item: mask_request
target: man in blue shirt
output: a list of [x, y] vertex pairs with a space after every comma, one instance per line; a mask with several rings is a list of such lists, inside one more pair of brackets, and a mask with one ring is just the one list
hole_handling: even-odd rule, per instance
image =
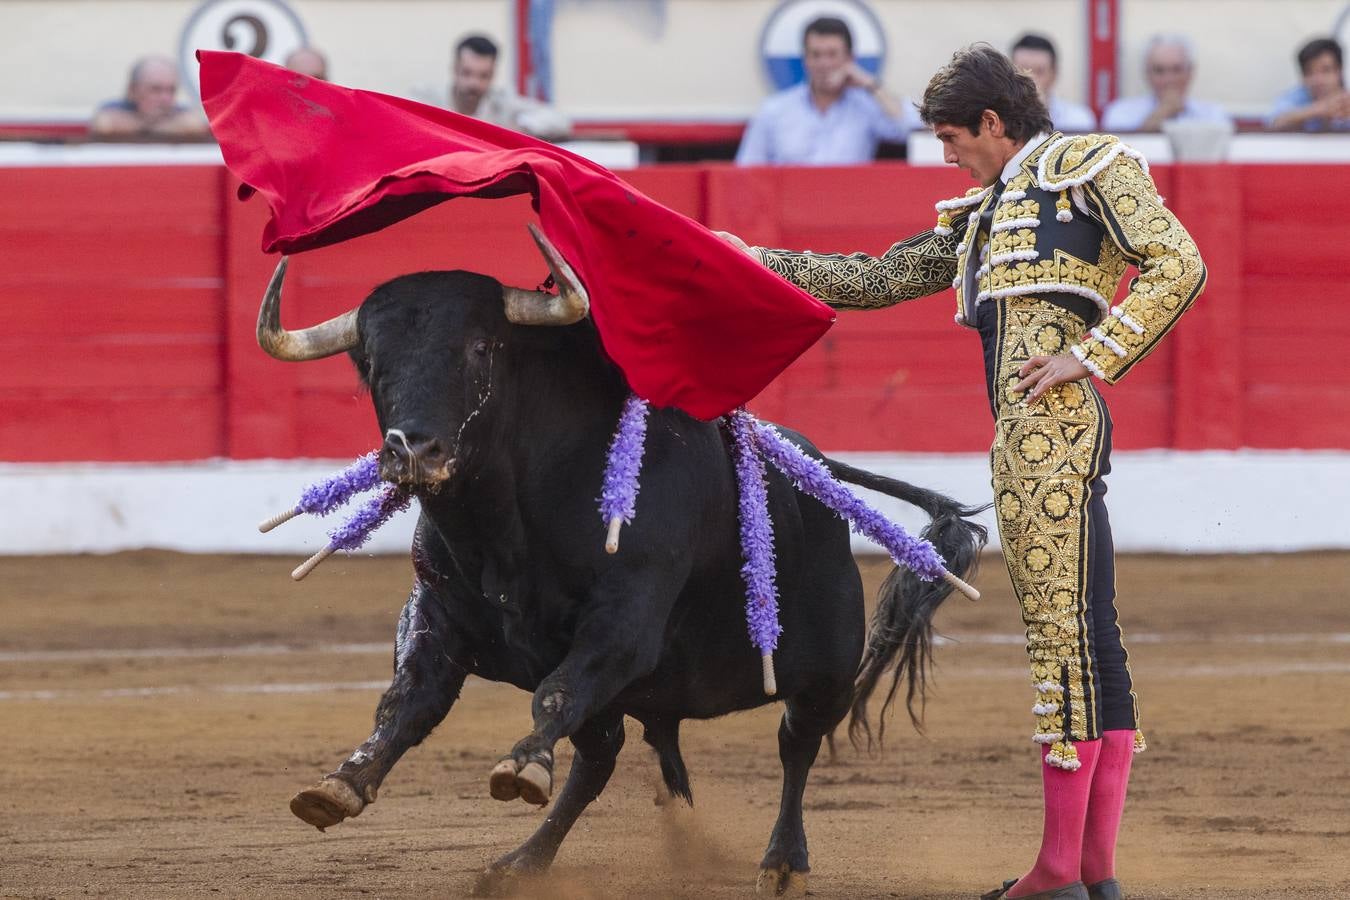
[[1150, 94], [1117, 99], [1107, 106], [1102, 115], [1101, 127], [1104, 132], [1160, 132], [1165, 121], [1204, 121], [1230, 124], [1231, 118], [1224, 109], [1216, 104], [1192, 98], [1189, 93], [1195, 70], [1194, 57], [1189, 40], [1179, 35], [1157, 35], [1150, 40], [1145, 56], [1145, 72]]
[[821, 17], [808, 24], [802, 41], [806, 81], [768, 98], [748, 125], [735, 160], [740, 165], [788, 164], [809, 165], [844, 165], [871, 162], [880, 141], [903, 141], [912, 129], [921, 126], [916, 114], [883, 89], [880, 80], [866, 72], [854, 61], [851, 34], [845, 22], [837, 18]]
[[1350, 96], [1343, 83], [1343, 50], [1335, 39], [1319, 38], [1304, 44], [1297, 56], [1303, 83], [1280, 95], [1267, 119], [1267, 128], [1277, 131], [1350, 131]]
[[210, 134], [205, 117], [198, 108], [190, 109], [177, 103], [179, 85], [177, 64], [167, 57], [152, 55], [137, 60], [132, 68], [125, 97], [102, 104], [95, 112], [89, 126], [90, 136], [102, 139], [134, 139], [138, 138], [193, 139], [208, 138]]

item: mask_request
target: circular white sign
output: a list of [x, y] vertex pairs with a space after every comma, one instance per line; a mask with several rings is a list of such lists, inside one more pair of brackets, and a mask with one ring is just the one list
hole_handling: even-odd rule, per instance
[[1350, 45], [1350, 3], [1347, 3], [1338, 16], [1331, 36], [1339, 43], [1343, 51]]
[[799, 83], [805, 78], [802, 57], [804, 31], [813, 19], [827, 16], [838, 18], [846, 23], [851, 34], [854, 56], [860, 67], [879, 77], [885, 61], [886, 47], [885, 35], [879, 20], [870, 7], [862, 0], [784, 0], [771, 14], [765, 25], [760, 42], [760, 52], [769, 77], [776, 89], [781, 90]]
[[298, 15], [282, 0], [205, 0], [191, 15], [180, 36], [179, 61], [183, 83], [194, 98], [199, 97], [199, 74], [195, 52], [200, 49], [239, 52], [280, 65], [290, 53], [307, 44], [306, 32]]

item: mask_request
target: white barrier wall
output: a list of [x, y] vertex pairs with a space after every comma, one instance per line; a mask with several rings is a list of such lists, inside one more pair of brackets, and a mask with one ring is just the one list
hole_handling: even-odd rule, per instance
[[[744, 118], [771, 89], [757, 53], [760, 35], [778, 0], [557, 0], [553, 47], [556, 97], [559, 105], [583, 118], [696, 119]], [[149, 51], [178, 55], [179, 36], [199, 3], [187, 0], [0, 0], [0, 118], [84, 118], [101, 101], [121, 95], [131, 60]], [[1151, 34], [1164, 30], [1189, 35], [1196, 45], [1199, 65], [1194, 93], [1245, 115], [1265, 111], [1277, 94], [1298, 80], [1293, 55], [1304, 40], [1333, 31], [1348, 4], [1342, 0], [1121, 0], [1121, 75], [1124, 94], [1142, 91], [1141, 51]], [[514, 4], [509, 0], [288, 0], [312, 41], [329, 53], [334, 78], [344, 84], [444, 103], [451, 44], [468, 31], [482, 31], [500, 39], [502, 79], [514, 72]], [[884, 77], [897, 92], [916, 94], [956, 47], [982, 39], [1004, 49], [1024, 30], [1041, 31], [1057, 42], [1061, 55], [1061, 94], [1077, 101], [1085, 96], [1087, 2], [1077, 0], [865, 0], [883, 27], [890, 47]]]
[[[213, 462], [186, 465], [0, 464], [0, 554], [103, 552], [149, 547], [194, 552], [287, 553], [300, 560], [326, 544], [326, 531], [343, 521], [339, 513], [326, 519], [298, 518], [265, 535], [255, 530], [258, 522], [293, 505], [303, 487], [339, 469], [345, 461]], [[1350, 506], [1350, 452], [1218, 452], [1133, 451], [1113, 453], [1108, 499], [1117, 549], [1122, 552], [1217, 553], [1350, 548], [1345, 512]], [[944, 492], [972, 505], [991, 501], [987, 460], [983, 455], [880, 454], [839, 453], [838, 459]], [[415, 514], [403, 513], [373, 537], [368, 552], [401, 554], [408, 550]], [[892, 499], [869, 493], [871, 502], [912, 530], [923, 526], [922, 517]], [[596, 512], [596, 543], [603, 541], [604, 529]], [[855, 538], [858, 551], [876, 551], [869, 543]], [[983, 516], [997, 545], [992, 515]], [[638, 515], [645, 513], [639, 496]]]

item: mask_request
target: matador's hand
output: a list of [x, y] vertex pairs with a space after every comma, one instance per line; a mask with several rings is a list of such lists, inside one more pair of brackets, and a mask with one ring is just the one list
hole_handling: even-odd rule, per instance
[[722, 240], [754, 258], [754, 255], [745, 241], [735, 235], [725, 231], [714, 231], [713, 233]]
[[1076, 358], [1069, 353], [1052, 356], [1033, 356], [1019, 368], [1018, 374], [1023, 379], [1013, 387], [1016, 392], [1030, 391], [1023, 402], [1028, 405], [1035, 403], [1044, 393], [1060, 384], [1081, 380], [1089, 376], [1089, 370]]

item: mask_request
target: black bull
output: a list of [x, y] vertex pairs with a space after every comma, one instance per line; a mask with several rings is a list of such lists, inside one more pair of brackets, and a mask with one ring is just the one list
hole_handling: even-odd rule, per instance
[[[283, 358], [312, 358], [347, 349], [372, 397], [383, 435], [381, 475], [416, 491], [422, 509], [412, 550], [415, 578], [398, 626], [393, 682], [377, 706], [374, 731], [337, 770], [291, 802], [301, 819], [323, 829], [364, 810], [397, 760], [444, 720], [469, 674], [533, 691], [533, 728], [490, 773], [491, 796], [543, 804], [551, 798], [554, 743], [568, 737], [577, 751], [553, 813], [521, 847], [492, 864], [483, 887], [492, 888], [509, 875], [546, 870], [581, 811], [603, 791], [624, 741], [624, 716], [641, 722], [670, 793], [693, 801], [678, 741], [680, 722], [785, 701], [778, 739], [784, 776], [780, 811], [761, 865], [758, 887], [769, 894], [802, 889], [809, 866], [801, 811], [806, 779], [821, 745], [852, 708], [851, 733], [871, 739], [865, 706], [883, 671], [894, 666], [888, 705], [904, 672], [911, 702], [922, 687], [934, 611], [950, 589], [897, 569], [884, 587], [865, 648], [863, 591], [844, 522], [768, 466], [768, 497], [774, 531], [782, 633], [776, 654], [778, 696], [765, 696], [758, 652], [747, 639], [735, 472], [726, 430], [671, 409], [651, 410], [636, 519], [624, 529], [619, 553], [608, 555], [596, 504], [609, 440], [628, 390], [622, 375], [604, 356], [590, 320], [555, 328], [512, 324], [503, 308], [503, 287], [493, 279], [466, 272], [432, 272], [400, 277], [377, 288], [347, 321], [341, 344]], [[968, 572], [984, 541], [983, 529], [964, 518], [974, 513], [942, 495], [826, 460], [835, 475], [919, 505], [933, 520], [925, 530], [955, 574]], [[810, 453], [818, 452], [798, 434], [783, 432]], [[279, 322], [280, 276], [272, 316]]]

